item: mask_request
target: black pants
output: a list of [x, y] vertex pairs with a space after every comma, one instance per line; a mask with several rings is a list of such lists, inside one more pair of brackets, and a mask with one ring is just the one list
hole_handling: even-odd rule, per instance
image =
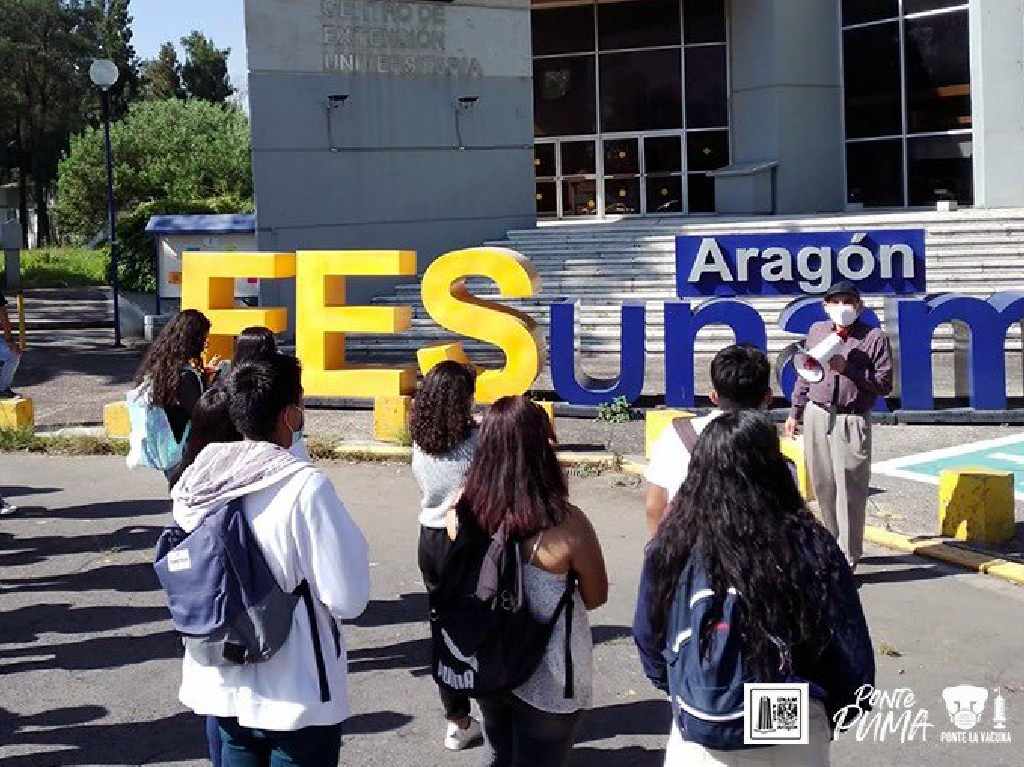
[[[441, 568], [451, 543], [446, 528], [430, 528], [421, 526], [418, 551], [418, 561], [423, 580], [429, 595], [439, 587]], [[470, 716], [470, 702], [467, 696], [451, 692], [440, 686], [439, 691], [446, 717], [451, 722]]]
[[482, 764], [486, 767], [563, 767], [567, 764], [582, 711], [566, 714], [548, 713], [535, 708], [510, 693], [478, 699], [482, 714], [485, 746]]

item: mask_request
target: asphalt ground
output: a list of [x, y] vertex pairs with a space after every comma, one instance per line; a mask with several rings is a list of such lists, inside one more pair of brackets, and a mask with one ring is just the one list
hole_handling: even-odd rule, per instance
[[[150, 565], [153, 542], [169, 515], [164, 481], [152, 471], [127, 472], [120, 458], [60, 458], [10, 454], [0, 456], [0, 486], [23, 511], [0, 521], [0, 763], [4, 767], [54, 767], [58, 765], [203, 765], [205, 751], [201, 722], [176, 702], [180, 654]], [[861, 592], [877, 652], [878, 688], [912, 690], [911, 718], [927, 717], [927, 728], [908, 731], [875, 730], [874, 720], [865, 720], [864, 738], [844, 734], [832, 748], [834, 766], [908, 765], [989, 767], [1019, 765], [1024, 728], [1024, 667], [1019, 630], [1024, 614], [1024, 590], [995, 579], [870, 547], [861, 572]], [[347, 723], [342, 765], [477, 765], [479, 749], [452, 755], [442, 749], [443, 720], [434, 686], [426, 672], [429, 650], [424, 593], [415, 561], [417, 496], [407, 465], [330, 463], [324, 466], [371, 543], [372, 603], [362, 617], [346, 627], [353, 716]], [[668, 707], [643, 677], [629, 633], [644, 539], [642, 488], [630, 478], [611, 474], [571, 479], [572, 498], [593, 520], [605, 551], [611, 582], [609, 603], [591, 615], [595, 641], [595, 701], [583, 724], [571, 762], [576, 766], [660, 765], [668, 724]], [[1004, 697], [1011, 744], [941, 742], [941, 732], [953, 731], [941, 697], [943, 689], [960, 683], [987, 687], [990, 697], [977, 732], [992, 730], [992, 697], [998, 687]], [[905, 709], [881, 704], [875, 711], [896, 717]]]

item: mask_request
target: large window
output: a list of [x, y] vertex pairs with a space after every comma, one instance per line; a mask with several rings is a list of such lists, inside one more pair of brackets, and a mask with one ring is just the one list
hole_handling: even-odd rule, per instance
[[727, 29], [724, 0], [591, 0], [534, 8], [532, 15], [534, 93], [536, 197], [539, 216], [554, 217], [714, 212], [714, 183], [705, 173], [729, 164]]
[[847, 193], [849, 202], [875, 207], [928, 206], [945, 199], [973, 204], [972, 130], [969, 50], [968, 5], [964, 0], [841, 0], [844, 83]]

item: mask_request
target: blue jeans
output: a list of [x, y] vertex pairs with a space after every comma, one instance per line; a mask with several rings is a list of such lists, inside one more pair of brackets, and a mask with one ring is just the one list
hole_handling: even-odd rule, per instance
[[240, 726], [236, 719], [218, 718], [222, 743], [221, 762], [222, 767], [336, 767], [340, 754], [342, 724], [326, 726], [313, 726], [293, 731], [275, 731], [254, 729]]
[[19, 353], [12, 351], [5, 341], [0, 340], [0, 392], [3, 392], [11, 388], [15, 373], [19, 365], [21, 357]]

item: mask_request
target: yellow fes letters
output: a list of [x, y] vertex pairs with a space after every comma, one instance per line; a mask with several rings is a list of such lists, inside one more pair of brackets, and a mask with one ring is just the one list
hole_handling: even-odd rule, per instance
[[287, 329], [287, 309], [278, 307], [234, 308], [234, 287], [236, 277], [281, 279], [295, 276], [296, 258], [294, 253], [256, 252], [187, 252], [183, 254], [181, 309], [196, 309], [205, 314], [212, 324], [206, 353], [228, 359], [233, 356], [233, 338], [248, 326], [264, 326], [277, 333]]
[[[464, 277], [477, 275], [494, 280], [502, 297], [525, 298], [533, 296], [540, 288], [538, 275], [527, 259], [517, 252], [504, 248], [482, 247], [449, 252], [430, 264], [422, 278], [422, 300], [427, 311], [438, 324], [451, 331], [497, 345], [505, 353], [506, 361], [504, 368], [484, 370], [476, 380], [476, 400], [482, 403], [491, 403], [503, 396], [522, 394], [533, 384], [544, 362], [544, 344], [534, 320], [523, 312], [473, 296], [466, 287]], [[421, 349], [418, 355], [422, 373], [443, 359], [466, 359], [460, 342]]]
[[344, 397], [393, 397], [413, 392], [416, 383], [415, 366], [389, 367], [377, 365], [355, 365], [346, 361], [344, 335], [348, 333], [397, 333], [409, 328], [411, 321], [411, 307], [346, 306], [346, 276], [403, 276], [416, 274], [416, 253], [412, 251], [390, 250], [332, 251], [297, 251], [296, 303], [298, 310], [296, 337], [296, 351], [303, 364], [303, 384], [307, 395]]

